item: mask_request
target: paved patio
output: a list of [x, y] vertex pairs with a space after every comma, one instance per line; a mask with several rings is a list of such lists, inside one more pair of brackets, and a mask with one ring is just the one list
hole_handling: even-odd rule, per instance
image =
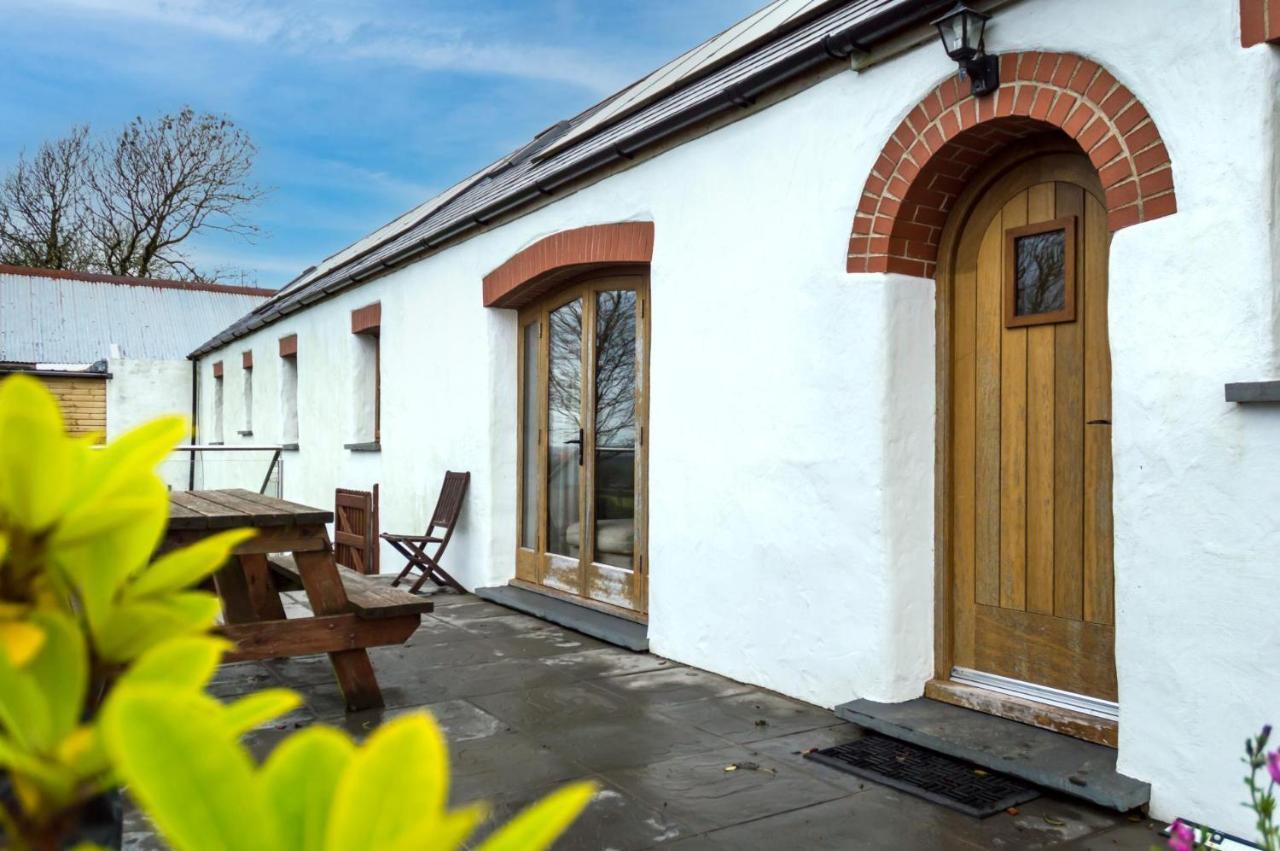
[[[468, 595], [436, 595], [436, 609], [406, 646], [371, 650], [388, 709], [347, 715], [324, 656], [223, 666], [212, 690], [225, 697], [280, 684], [302, 692], [307, 705], [279, 723], [251, 734], [250, 746], [261, 757], [291, 729], [320, 720], [364, 735], [385, 719], [422, 707], [433, 713], [450, 739], [454, 803], [487, 798], [500, 822], [566, 780], [593, 776], [603, 790], [556, 848], [629, 851], [657, 847], [679, 851], [766, 849], [1141, 849], [1162, 843], [1152, 823], [1046, 795], [1019, 810], [980, 821], [802, 759], [801, 751], [856, 739], [861, 731], [827, 711], [655, 656], [622, 650]], [[126, 819], [126, 849], [162, 848], [135, 813]], [[412, 807], [412, 790], [405, 789], [401, 804]], [[291, 596], [288, 607], [302, 609], [302, 600]]]

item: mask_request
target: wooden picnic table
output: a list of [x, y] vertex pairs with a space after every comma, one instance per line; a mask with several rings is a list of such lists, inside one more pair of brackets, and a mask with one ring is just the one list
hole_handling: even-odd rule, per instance
[[[333, 513], [241, 489], [171, 492], [169, 525], [160, 551], [177, 548], [226, 529], [252, 527], [258, 535], [234, 549], [234, 558], [214, 575], [214, 584], [223, 605], [223, 633], [237, 645], [223, 661], [237, 661], [328, 653], [349, 710], [382, 707], [382, 697], [366, 647], [404, 643], [421, 622], [421, 614], [431, 611], [432, 604], [336, 566], [326, 524], [333, 519]], [[286, 618], [276, 574], [297, 579], [306, 593], [315, 616], [303, 618]], [[268, 557], [273, 554], [286, 554], [275, 569]]]

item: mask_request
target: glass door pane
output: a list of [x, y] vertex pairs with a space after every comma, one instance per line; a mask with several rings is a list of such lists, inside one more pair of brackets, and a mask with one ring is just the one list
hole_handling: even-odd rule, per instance
[[625, 568], [633, 568], [635, 530], [637, 429], [636, 424], [637, 376], [636, 292], [630, 289], [596, 292], [594, 389], [595, 393], [594, 440], [594, 562]]
[[581, 418], [582, 382], [582, 299], [578, 298], [551, 311], [549, 325], [548, 391], [547, 552], [577, 558], [581, 549], [580, 508], [580, 484], [583, 436]]
[[522, 440], [521, 498], [522, 504], [520, 532], [520, 546], [529, 549], [537, 547], [538, 513], [538, 475], [539, 401], [538, 364], [539, 323], [535, 321], [524, 326], [522, 336]]

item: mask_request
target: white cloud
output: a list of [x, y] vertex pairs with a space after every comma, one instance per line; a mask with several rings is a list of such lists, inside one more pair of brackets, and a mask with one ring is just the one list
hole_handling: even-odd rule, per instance
[[450, 19], [414, 5], [411, 12], [381, 4], [355, 7], [347, 4], [290, 0], [272, 3], [260, 0], [8, 0], [32, 15], [65, 13], [96, 18], [95, 26], [153, 27], [183, 30], [224, 40], [261, 45], [334, 60], [379, 62], [429, 71], [457, 71], [568, 83], [603, 95], [628, 81], [630, 75], [617, 67], [617, 57], [561, 46], [520, 41], [525, 34], [504, 32], [513, 21], [474, 12], [463, 21]]

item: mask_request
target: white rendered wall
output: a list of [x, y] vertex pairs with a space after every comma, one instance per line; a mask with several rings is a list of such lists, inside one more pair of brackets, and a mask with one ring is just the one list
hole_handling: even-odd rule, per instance
[[[622, 220], [653, 220], [650, 487], [650, 642], [655, 652], [826, 706], [858, 697], [896, 701], [918, 696], [933, 667], [934, 294], [932, 281], [842, 271], [854, 205], [879, 150], [902, 117], [954, 67], [933, 42], [861, 73], [844, 73], [765, 111], [657, 157], [529, 215], [283, 320], [202, 360], [202, 409], [211, 417], [211, 362], [226, 363], [228, 423], [235, 423], [240, 351], [255, 351], [255, 441], [280, 441], [277, 339], [298, 334], [299, 452], [287, 453], [286, 496], [328, 506], [335, 488], [382, 484], [382, 529], [420, 531], [446, 469], [472, 471], [472, 488], [445, 565], [468, 587], [503, 583], [514, 574], [516, 329], [514, 313], [481, 307], [481, 277], [524, 246], [561, 229]], [[1280, 717], [1279, 626], [1266, 612], [1280, 569], [1280, 413], [1224, 404], [1222, 383], [1275, 375], [1272, 211], [1275, 60], [1270, 48], [1240, 49], [1236, 3], [1166, 0], [1159, 15], [1139, 0], [1030, 0], [1001, 9], [987, 39], [996, 51], [1039, 49], [1078, 52], [1103, 64], [1146, 104], [1172, 154], [1180, 213], [1125, 230], [1114, 239], [1111, 272], [1115, 480], [1117, 655], [1121, 708], [1120, 769], [1152, 783], [1155, 815], [1182, 815], [1247, 833], [1237, 750], [1247, 734]], [[382, 301], [382, 452], [349, 453], [353, 370], [350, 311]]]
[[108, 362], [108, 371], [112, 376], [107, 383], [107, 438], [111, 440], [139, 424], [166, 414], [176, 414], [190, 418], [192, 406], [192, 363], [186, 360], [156, 360], [125, 358], [111, 358]]
[[[159, 360], [124, 358], [109, 358], [108, 371], [112, 376], [107, 382], [107, 440], [113, 440], [136, 426], [160, 416], [175, 414], [190, 419], [192, 404], [192, 363], [187, 360]], [[161, 476], [173, 487], [186, 487], [189, 465], [177, 457], [166, 460], [161, 467]]]

